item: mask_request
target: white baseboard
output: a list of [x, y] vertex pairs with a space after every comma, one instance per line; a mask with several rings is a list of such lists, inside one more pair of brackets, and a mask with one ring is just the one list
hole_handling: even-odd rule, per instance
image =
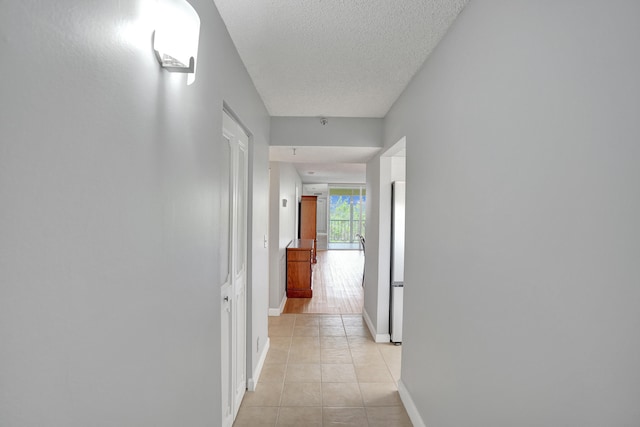
[[279, 308], [269, 308], [268, 316], [280, 316], [284, 309], [287, 299], [287, 298], [286, 294], [283, 298]]
[[414, 427], [427, 427], [424, 421], [420, 415], [414, 402], [410, 394], [404, 385], [401, 378], [398, 382], [398, 392], [405, 408], [407, 412]]
[[363, 309], [363, 316], [369, 330], [375, 342], [382, 343], [386, 343], [390, 342], [391, 338], [390, 334], [378, 334], [376, 329], [373, 323], [365, 309]]
[[256, 387], [258, 381], [263, 367], [265, 362], [266, 358], [270, 345], [270, 340], [268, 337], [266, 343], [263, 348], [255, 370], [252, 377], [248, 380], [247, 387], [249, 391], [255, 391]]

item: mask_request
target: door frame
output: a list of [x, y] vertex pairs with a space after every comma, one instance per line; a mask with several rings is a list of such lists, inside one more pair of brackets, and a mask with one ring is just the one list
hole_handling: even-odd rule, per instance
[[[227, 251], [228, 255], [228, 276], [221, 290], [221, 343], [222, 407], [222, 425], [231, 427], [236, 417], [248, 384], [248, 362], [249, 324], [250, 276], [249, 272], [250, 256], [250, 229], [249, 225], [250, 195], [250, 145], [251, 135], [232, 112], [225, 105], [222, 116], [222, 132], [223, 142], [228, 141], [229, 147], [228, 183], [229, 191], [228, 199], [227, 222], [229, 239]], [[240, 279], [236, 276], [238, 264], [236, 241], [242, 241], [242, 249]], [[242, 157], [243, 163], [243, 178], [238, 180], [238, 166]], [[238, 218], [238, 209], [241, 205], [242, 218]], [[240, 180], [243, 184], [242, 189], [238, 187]], [[238, 200], [239, 194], [243, 201]], [[224, 365], [228, 362], [229, 366]]]

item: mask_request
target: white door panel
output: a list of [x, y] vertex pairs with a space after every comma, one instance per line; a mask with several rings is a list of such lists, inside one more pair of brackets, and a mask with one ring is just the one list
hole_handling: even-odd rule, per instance
[[221, 165], [220, 176], [222, 181], [220, 203], [221, 214], [219, 227], [221, 239], [219, 248], [220, 254], [221, 312], [221, 361], [222, 395], [222, 425], [226, 427], [233, 424], [233, 378], [231, 369], [233, 356], [232, 352], [233, 348], [232, 334], [231, 299], [233, 295], [230, 254], [232, 233], [231, 222], [232, 193], [231, 189], [232, 183], [231, 175], [232, 155], [232, 135], [223, 131], [223, 141], [221, 153], [225, 158]]
[[223, 112], [223, 136], [225, 144], [229, 147], [228, 160], [229, 169], [224, 176], [228, 176], [228, 196], [225, 200], [228, 204], [222, 207], [226, 219], [222, 226], [228, 230], [228, 244], [222, 243], [226, 251], [221, 248], [226, 276], [221, 292], [221, 318], [222, 383], [223, 427], [231, 426], [238, 411], [247, 386], [246, 371], [246, 326], [247, 234], [248, 160], [248, 137], [239, 125], [227, 114]]

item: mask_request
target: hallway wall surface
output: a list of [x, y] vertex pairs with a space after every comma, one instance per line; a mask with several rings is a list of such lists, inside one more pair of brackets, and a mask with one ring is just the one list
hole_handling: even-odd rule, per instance
[[[298, 201], [296, 197], [296, 189], [298, 189], [298, 195], [302, 195], [302, 181], [295, 168], [291, 163], [277, 162], [270, 162], [271, 175], [270, 234], [270, 286], [269, 311], [271, 315], [279, 314], [285, 300], [286, 286], [286, 247], [293, 239], [297, 238], [297, 219], [296, 214], [298, 207]], [[287, 207], [282, 206], [282, 199], [287, 199]]]
[[551, 2], [489, 0], [469, 3], [434, 52], [393, 107], [385, 120], [385, 144], [407, 137], [407, 222], [405, 307], [402, 382], [427, 426], [640, 426], [640, 309], [640, 226], [640, 120], [640, 27], [637, 23], [640, 5], [636, 0]]
[[327, 125], [322, 125], [319, 118], [313, 117], [272, 117], [271, 122], [271, 145], [282, 146], [329, 146], [352, 147], [382, 147], [382, 140], [383, 118], [349, 118], [345, 117], [335, 118], [329, 118]]
[[398, 145], [404, 144], [404, 140], [398, 142], [395, 146], [387, 149], [372, 158], [367, 164], [367, 198], [366, 215], [367, 219], [366, 228], [368, 255], [365, 262], [365, 281], [363, 314], [370, 331], [376, 342], [389, 342], [391, 338], [390, 333], [390, 314], [391, 254], [392, 193], [391, 189], [393, 181], [404, 181], [406, 177], [405, 157], [395, 157], [393, 153]]
[[267, 341], [268, 254], [262, 243], [268, 227], [268, 147], [270, 119], [211, 0], [191, 0], [201, 19], [200, 44], [195, 84], [186, 86], [186, 76], [161, 70], [151, 48], [153, 0], [85, 2], [77, 0], [0, 2], [0, 198], [0, 426], [211, 426], [220, 424], [220, 288], [224, 267], [222, 238], [228, 231], [224, 222], [227, 179], [221, 134], [223, 101], [234, 111], [251, 133], [249, 239], [255, 243], [249, 252], [252, 316], [250, 320], [249, 378]]

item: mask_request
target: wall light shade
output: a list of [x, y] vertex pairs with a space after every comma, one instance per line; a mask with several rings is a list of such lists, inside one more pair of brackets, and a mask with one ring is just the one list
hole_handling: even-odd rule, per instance
[[156, 56], [162, 67], [172, 72], [189, 73], [187, 80], [188, 86], [195, 81], [195, 73], [200, 31], [200, 19], [194, 8], [185, 0], [157, 0], [156, 23], [153, 41], [153, 46]]

